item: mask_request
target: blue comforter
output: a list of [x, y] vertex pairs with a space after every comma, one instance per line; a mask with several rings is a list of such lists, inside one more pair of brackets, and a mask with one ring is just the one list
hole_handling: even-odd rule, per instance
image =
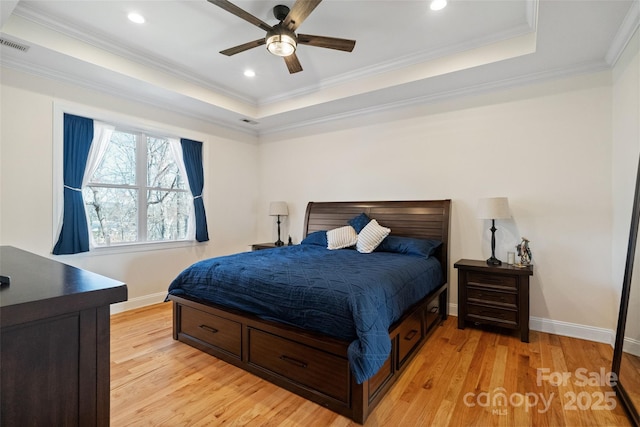
[[354, 250], [329, 250], [323, 247], [310, 245], [298, 245], [218, 257], [197, 262], [179, 274], [169, 287], [169, 294], [191, 296], [225, 306], [253, 313], [265, 319], [275, 320], [349, 341], [348, 356], [356, 381], [360, 384], [375, 374], [389, 356], [391, 348], [388, 332], [390, 325], [398, 319], [406, 309], [444, 282], [438, 259], [385, 252], [362, 254]]

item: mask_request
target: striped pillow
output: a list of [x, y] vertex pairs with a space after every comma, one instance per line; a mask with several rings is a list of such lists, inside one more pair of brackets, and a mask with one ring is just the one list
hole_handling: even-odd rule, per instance
[[350, 247], [356, 244], [358, 239], [358, 235], [353, 227], [349, 225], [339, 228], [327, 231], [327, 248], [331, 250], [339, 249]]
[[380, 226], [376, 220], [372, 219], [359, 233], [357, 239], [357, 250], [361, 253], [372, 253], [389, 234], [391, 230], [388, 228]]

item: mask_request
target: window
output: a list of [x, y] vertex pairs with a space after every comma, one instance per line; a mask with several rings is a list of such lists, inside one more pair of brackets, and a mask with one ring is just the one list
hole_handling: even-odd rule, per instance
[[119, 250], [147, 250], [165, 245], [133, 245], [137, 243], [170, 243], [204, 242], [209, 241], [203, 193], [205, 179], [203, 164], [203, 143], [196, 140], [168, 137], [169, 132], [153, 124], [141, 128], [126, 117], [103, 111], [95, 111], [96, 115], [110, 117], [116, 125], [75, 114], [66, 109], [79, 110], [83, 107], [54, 104], [54, 150], [53, 221], [59, 225], [54, 232], [52, 253], [57, 256], [89, 252], [92, 247], [113, 247]]
[[125, 130], [116, 128], [112, 134], [99, 165], [82, 189], [89, 231], [95, 245], [106, 246], [142, 242], [155, 242], [181, 240], [186, 239], [193, 202], [184, 176], [181, 172], [175, 159], [169, 139], [161, 136]]

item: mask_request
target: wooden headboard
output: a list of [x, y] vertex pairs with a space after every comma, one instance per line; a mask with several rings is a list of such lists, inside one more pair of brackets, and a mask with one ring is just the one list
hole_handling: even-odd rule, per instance
[[443, 242], [436, 255], [440, 261], [446, 282], [448, 278], [448, 265], [450, 210], [451, 200], [423, 201], [385, 201], [363, 202], [309, 202], [306, 210], [304, 228], [304, 236], [316, 231], [329, 230], [346, 225], [349, 220], [363, 212], [367, 214], [370, 218], [375, 219], [383, 226], [390, 228], [392, 235], [408, 237], [436, 239]]

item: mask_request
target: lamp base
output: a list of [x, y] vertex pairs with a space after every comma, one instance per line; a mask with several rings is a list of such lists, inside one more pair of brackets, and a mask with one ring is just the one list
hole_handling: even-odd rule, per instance
[[284, 242], [280, 240], [279, 240], [274, 243], [275, 245], [275, 246], [279, 247], [284, 245]]
[[493, 256], [486, 260], [486, 263], [489, 265], [497, 266], [502, 265], [502, 261], [501, 261]]

